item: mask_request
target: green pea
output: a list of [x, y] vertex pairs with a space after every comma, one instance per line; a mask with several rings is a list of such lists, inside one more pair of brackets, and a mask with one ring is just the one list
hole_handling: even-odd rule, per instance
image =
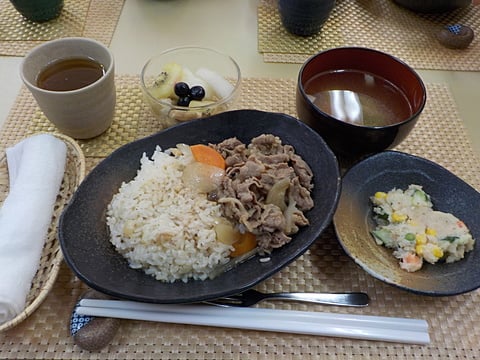
[[413, 233], [407, 233], [404, 238], [409, 241], [414, 241], [416, 238], [415, 234]]

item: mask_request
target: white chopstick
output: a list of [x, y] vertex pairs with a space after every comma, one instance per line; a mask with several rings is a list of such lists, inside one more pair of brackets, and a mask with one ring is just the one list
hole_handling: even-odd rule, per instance
[[327, 336], [417, 344], [428, 344], [430, 340], [428, 329], [428, 324], [425, 320], [391, 317], [300, 311], [257, 308], [223, 307], [217, 307], [209, 305], [166, 305], [117, 300], [82, 299], [76, 310], [78, 314], [83, 315], [152, 321], [233, 328], [294, 333]]

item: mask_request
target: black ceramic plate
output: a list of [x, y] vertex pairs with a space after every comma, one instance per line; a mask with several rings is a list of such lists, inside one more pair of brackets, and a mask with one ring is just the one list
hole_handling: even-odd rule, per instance
[[[479, 209], [480, 195], [475, 189], [441, 166], [425, 159], [404, 153], [392, 151], [387, 151], [372, 156], [356, 164], [345, 174], [342, 184], [342, 192], [334, 219], [335, 229], [339, 240], [344, 249], [353, 260], [371, 275], [387, 283], [415, 293], [433, 296], [455, 295], [468, 292], [480, 287], [480, 213]], [[464, 259], [451, 264], [439, 263], [433, 265], [425, 263], [421, 270], [411, 273], [400, 269], [398, 262], [392, 255], [392, 250], [376, 244], [370, 232], [375, 226], [372, 216], [372, 208], [369, 199], [376, 191], [389, 191], [394, 188], [406, 189], [410, 184], [419, 184], [430, 195], [435, 209], [451, 213], [466, 223], [477, 242], [472, 252], [467, 253]]]
[[[251, 287], [274, 274], [305, 252], [331, 221], [338, 202], [340, 187], [340, 178], [337, 160], [320, 136], [300, 121], [287, 115], [249, 110], [239, 110], [220, 114], [207, 118], [185, 123], [119, 148], [92, 170], [81, 184], [61, 217], [59, 225], [59, 238], [66, 262], [80, 279], [92, 288], [119, 298], [158, 303], [177, 303], [207, 300], [237, 293]], [[290, 243], [279, 249], [272, 251], [270, 262], [260, 262], [258, 257], [254, 257], [212, 280], [168, 283], [160, 282], [138, 270], [131, 269], [124, 258], [115, 251], [109, 240], [109, 232], [105, 219], [106, 208], [122, 182], [131, 180], [136, 174], [142, 154], [151, 155], [158, 144], [165, 150], [178, 144], [216, 143], [233, 136], [248, 144], [252, 138], [264, 133], [269, 133], [279, 136], [285, 144], [291, 144], [312, 168], [314, 175], [314, 188], [312, 194], [315, 205], [306, 215], [311, 225], [303, 228], [295, 235]]]

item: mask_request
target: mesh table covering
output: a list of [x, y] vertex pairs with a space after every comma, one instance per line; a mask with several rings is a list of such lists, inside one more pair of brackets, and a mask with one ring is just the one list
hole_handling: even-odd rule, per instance
[[38, 23], [27, 20], [18, 12], [8, 0], [1, 0], [0, 5], [0, 55], [15, 56], [23, 56], [32, 48], [43, 42], [63, 37], [86, 37], [95, 39], [107, 45], [110, 43], [124, 4], [124, 0], [65, 0], [63, 10], [58, 18], [42, 23]]
[[276, 0], [261, 0], [257, 9], [258, 41], [258, 50], [263, 56], [265, 62], [292, 63], [302, 63], [310, 56], [320, 51], [335, 47], [348, 46], [359, 46], [372, 48], [389, 53], [400, 58], [416, 69], [453, 70], [475, 71], [480, 69], [480, 42], [477, 36], [466, 50], [447, 49], [436, 40], [435, 35], [443, 26], [460, 23], [469, 26], [476, 31], [480, 25], [480, 6], [472, 6], [441, 14], [418, 14], [400, 7], [391, 0], [338, 0], [329, 18], [318, 35], [306, 37], [292, 35], [285, 30], [281, 23], [277, 8]]
[[[395, 288], [373, 278], [357, 266], [343, 251], [336, 238], [331, 226], [306, 253], [280, 272], [256, 287], [263, 291], [366, 291], [372, 300], [367, 308], [349, 308], [295, 303], [265, 302], [258, 306], [273, 308], [418, 318], [427, 319], [430, 328], [431, 344], [425, 346], [303, 335], [123, 320], [119, 331], [109, 346], [98, 352], [83, 351], [74, 344], [68, 330], [70, 313], [78, 297], [86, 290], [86, 286], [76, 278], [66, 265], [62, 264], [57, 281], [41, 306], [28, 318], [13, 328], [0, 334], [0, 358], [101, 359], [142, 359], [153, 358], [176, 359], [267, 359], [282, 358], [316, 359], [320, 358], [347, 359], [359, 358], [394, 359], [418, 358], [479, 359], [480, 355], [479, 343], [480, 335], [480, 291], [449, 297], [427, 297], [417, 295]], [[480, 185], [480, 166], [448, 88], [440, 84], [427, 84], [428, 101], [420, 120], [411, 135], [396, 149], [428, 158], [442, 165], [479, 189]], [[80, 143], [86, 155], [87, 169], [91, 169], [108, 153], [127, 142], [161, 130], [142, 101], [135, 76], [117, 76], [118, 105], [114, 128], [103, 142], [97, 139]], [[268, 79], [246, 78], [238, 108], [252, 108], [295, 115], [295, 81], [290, 79]], [[39, 117], [35, 102], [26, 90], [22, 88], [0, 135], [0, 149], [13, 144], [26, 135], [40, 130], [36, 122]], [[263, 96], [275, 92], [275, 97]]]

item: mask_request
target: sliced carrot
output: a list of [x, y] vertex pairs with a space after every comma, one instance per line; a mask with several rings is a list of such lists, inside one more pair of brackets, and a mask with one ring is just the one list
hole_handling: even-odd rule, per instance
[[256, 236], [253, 234], [248, 232], [240, 235], [239, 240], [232, 244], [233, 245], [234, 249], [230, 254], [231, 257], [236, 257], [244, 254], [254, 249], [257, 245]]
[[225, 170], [226, 165], [224, 159], [220, 153], [211, 147], [201, 144], [191, 145], [190, 148], [194, 157], [196, 161], [206, 164], [218, 167]]

